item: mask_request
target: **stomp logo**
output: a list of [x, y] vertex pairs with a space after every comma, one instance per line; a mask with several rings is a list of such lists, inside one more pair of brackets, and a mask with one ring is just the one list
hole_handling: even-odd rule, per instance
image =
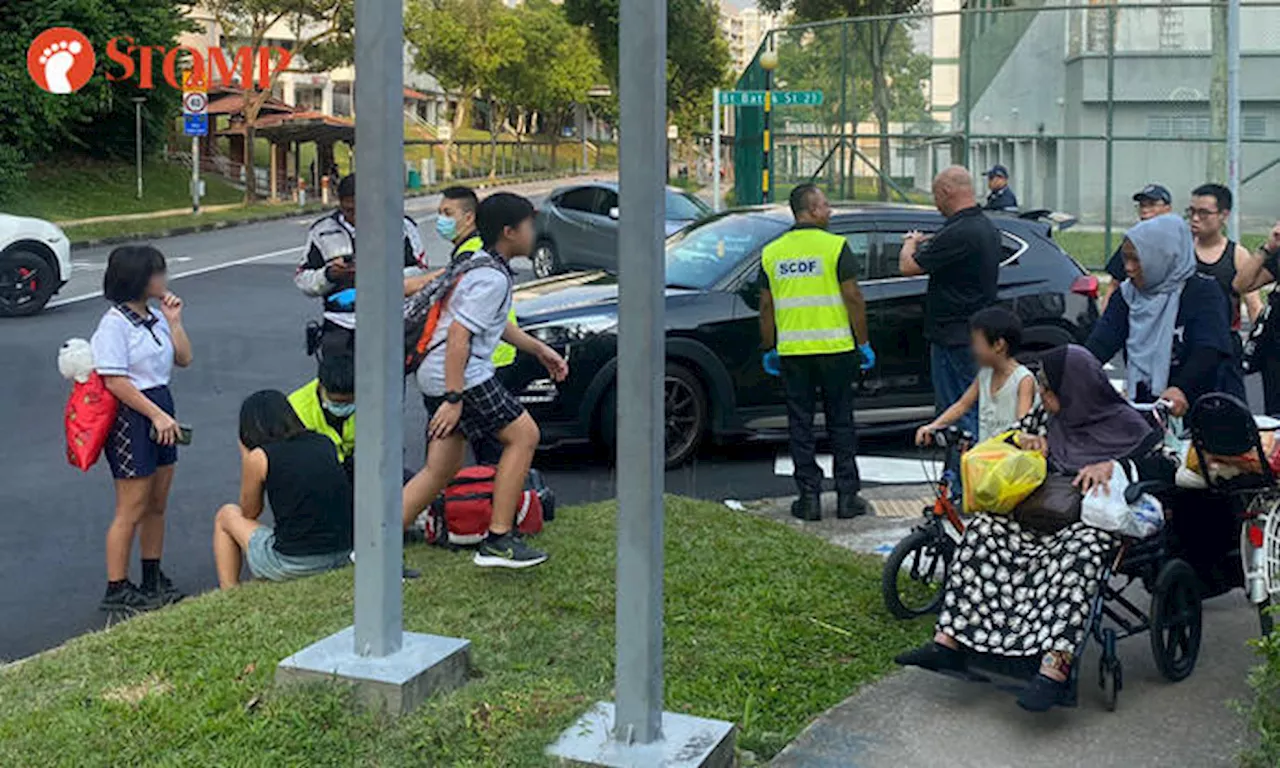
[[[191, 85], [208, 85], [211, 75], [217, 75], [215, 82], [248, 84], [256, 77], [259, 90], [269, 89], [273, 75], [288, 68], [292, 54], [282, 47], [241, 47], [235, 50], [229, 62], [225, 51], [220, 47], [212, 47], [203, 52], [192, 47], [136, 45], [133, 37], [121, 36], [110, 39], [106, 46], [106, 57], [122, 71], [106, 73], [107, 81], [114, 82], [136, 79], [140, 89], [155, 89], [154, 64], [159, 56], [163, 81], [171, 88], [182, 90], [183, 72], [189, 69]], [[69, 94], [83, 88], [92, 77], [96, 64], [95, 50], [86, 36], [70, 27], [54, 27], [44, 31], [33, 40], [28, 49], [27, 62], [29, 75], [40, 88], [52, 94]]]

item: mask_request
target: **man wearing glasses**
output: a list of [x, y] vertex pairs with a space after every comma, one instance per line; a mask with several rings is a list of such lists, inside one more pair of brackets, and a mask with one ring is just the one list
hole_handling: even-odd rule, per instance
[[1222, 288], [1229, 304], [1236, 355], [1240, 357], [1241, 299], [1242, 295], [1251, 321], [1256, 321], [1263, 308], [1263, 303], [1257, 291], [1237, 292], [1234, 286], [1235, 279], [1239, 271], [1251, 258], [1246, 248], [1229, 239], [1224, 232], [1233, 204], [1233, 196], [1228, 188], [1220, 184], [1208, 183], [1193, 189], [1190, 204], [1185, 212], [1194, 238], [1198, 271], [1214, 278]]
[[[1139, 220], [1144, 221], [1157, 216], [1172, 212], [1172, 199], [1168, 188], [1158, 184], [1148, 184], [1134, 194], [1133, 199], [1135, 203]], [[1119, 246], [1107, 262], [1105, 269], [1112, 279], [1100, 307], [1101, 312], [1112, 294], [1126, 278], [1123, 255]]]

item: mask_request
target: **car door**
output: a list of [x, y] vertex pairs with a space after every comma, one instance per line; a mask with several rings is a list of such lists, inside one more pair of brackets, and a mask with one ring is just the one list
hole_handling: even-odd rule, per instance
[[905, 234], [912, 229], [931, 234], [939, 229], [941, 221], [881, 222], [875, 237], [869, 279], [862, 285], [868, 305], [873, 347], [877, 354], [877, 364], [869, 386], [875, 390], [879, 407], [885, 410], [885, 419], [908, 421], [931, 416], [933, 408], [928, 345], [923, 336], [925, 294], [928, 276], [903, 277], [899, 271], [898, 260]]
[[592, 241], [597, 199], [603, 190], [595, 186], [582, 186], [566, 190], [552, 201], [556, 214], [549, 221], [550, 234], [556, 248], [561, 265], [566, 268], [598, 266], [593, 259], [595, 249]]
[[600, 188], [594, 202], [588, 230], [585, 234], [586, 249], [590, 252], [588, 265], [616, 271], [619, 257], [617, 242], [618, 224], [617, 213], [619, 204], [617, 191], [607, 188]]

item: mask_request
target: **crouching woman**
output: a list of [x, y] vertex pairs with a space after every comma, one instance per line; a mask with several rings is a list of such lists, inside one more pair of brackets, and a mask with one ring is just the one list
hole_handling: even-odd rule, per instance
[[[242, 473], [239, 504], [224, 505], [216, 515], [213, 545], [220, 588], [228, 589], [238, 585], [243, 561], [255, 578], [277, 581], [299, 578], [342, 567], [350, 561], [353, 537], [353, 500], [351, 487], [330, 438], [306, 430], [282, 392], [264, 389], [248, 397], [241, 406], [239, 428]], [[264, 496], [272, 509], [274, 528], [257, 521], [264, 509]]]

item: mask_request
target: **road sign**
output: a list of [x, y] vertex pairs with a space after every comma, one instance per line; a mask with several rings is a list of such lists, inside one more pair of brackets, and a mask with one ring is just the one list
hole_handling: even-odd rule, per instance
[[204, 114], [207, 108], [208, 102], [207, 94], [202, 91], [189, 91], [184, 93], [183, 100], [183, 110], [185, 114]]
[[[823, 90], [811, 91], [772, 91], [772, 106], [819, 106], [823, 104], [825, 99]], [[719, 94], [719, 104], [727, 106], [752, 107], [764, 107], [765, 91], [724, 91]]]
[[184, 134], [188, 136], [203, 136], [208, 134], [208, 114], [183, 114]]

